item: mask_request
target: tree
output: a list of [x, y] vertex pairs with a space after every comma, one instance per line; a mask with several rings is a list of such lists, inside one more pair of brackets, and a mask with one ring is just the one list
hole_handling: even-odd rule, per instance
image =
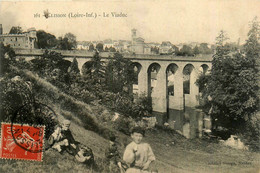
[[16, 55], [15, 54], [14, 50], [9, 46], [11, 45], [4, 46], [4, 44], [2, 43], [0, 43], [0, 63], [1, 61], [0, 66], [0, 76], [4, 75], [4, 74], [10, 70], [10, 66], [11, 62], [15, 62], [15, 59], [14, 59]]
[[91, 59], [92, 60], [88, 62], [89, 65], [87, 71], [86, 69], [85, 75], [86, 75], [91, 79], [91, 83], [95, 85], [96, 84], [102, 85], [104, 82], [104, 73], [105, 75], [104, 63], [101, 59], [101, 58], [98, 52], [96, 51], [94, 55]]
[[76, 36], [71, 33], [66, 33], [64, 37], [65, 38], [59, 37], [58, 42], [59, 40], [59, 49], [66, 50], [71, 50], [75, 48], [76, 48], [77, 44], [76, 40]]
[[104, 51], [103, 50], [103, 44], [102, 43], [98, 43], [96, 46], [96, 49], [100, 52]]
[[178, 55], [185, 56], [192, 56], [193, 55], [192, 48], [191, 47], [187, 45], [183, 45], [183, 46], [178, 53]]
[[89, 51], [94, 51], [94, 45], [91, 43], [89, 46]]
[[80, 71], [78, 67], [78, 63], [76, 57], [74, 57], [72, 62], [69, 68], [68, 67], [68, 72], [71, 73], [79, 74]]
[[[114, 58], [110, 60], [106, 68], [106, 85], [109, 91], [111, 91], [115, 93], [124, 93], [122, 92], [130, 93], [132, 85], [134, 81], [135, 77], [134, 73], [134, 69], [130, 60], [124, 58], [121, 53], [116, 52], [113, 57]], [[127, 87], [127, 90], [125, 90], [125, 87]]]
[[224, 31], [221, 31], [219, 35], [216, 39], [216, 44], [217, 46], [215, 55], [213, 57], [211, 74], [208, 83], [208, 87], [204, 90], [206, 97], [209, 96], [213, 99], [208, 100], [211, 106], [211, 110], [210, 113], [212, 117], [213, 128], [213, 132], [220, 126], [228, 129], [231, 134], [239, 134], [237, 133], [245, 134], [249, 132], [244, 129], [248, 126], [247, 123], [255, 114], [258, 109], [259, 100], [257, 95], [258, 89], [257, 75], [258, 71], [256, 61], [259, 57], [259, 25], [254, 21], [249, 32], [249, 38], [245, 46], [246, 54], [237, 53], [235, 54], [230, 54], [230, 50], [225, 46], [225, 41], [228, 39]]
[[203, 54], [211, 54], [212, 52], [210, 48], [209, 48], [207, 43], [201, 43], [199, 47], [199, 52]]
[[77, 44], [76, 37], [74, 34], [70, 33], [66, 33], [64, 37], [64, 39], [67, 38], [68, 40], [69, 46], [69, 50], [74, 49], [72, 48], [76, 48]]
[[109, 50], [111, 52], [116, 52], [116, 49], [114, 47], [110, 47]]
[[253, 113], [248, 116], [248, 121], [246, 121], [246, 128], [245, 132], [247, 132], [245, 136], [250, 142], [251, 146], [253, 146], [255, 150], [259, 150], [260, 148], [259, 144], [260, 138], [260, 120], [259, 101], [260, 91], [259, 89], [260, 85], [259, 81], [260, 81], [260, 45], [259, 41], [260, 39], [260, 26], [259, 22], [256, 16], [251, 23], [250, 25], [250, 29], [248, 35], [248, 39], [244, 47], [245, 53], [245, 55], [249, 62], [248, 62], [250, 67], [253, 74], [248, 74], [251, 78], [251, 87], [255, 90], [250, 93], [250, 103], [249, 100], [247, 105], [248, 105], [252, 108], [251, 112], [258, 111], [255, 113]]
[[10, 29], [9, 34], [19, 34], [23, 33], [23, 31], [21, 27], [19, 26], [14, 26]]
[[55, 36], [42, 30], [39, 30], [39, 32], [38, 30], [36, 34], [37, 38], [37, 42], [38, 48], [45, 49], [53, 48], [57, 46], [58, 45], [58, 41]]
[[58, 48], [62, 50], [70, 50], [71, 48], [69, 44], [68, 39], [66, 38], [59, 37], [58, 41], [59, 43]]
[[174, 51], [175, 55], [179, 50], [179, 48], [177, 46], [173, 45], [172, 47]]
[[104, 51], [107, 52], [109, 51], [109, 48], [106, 46]]
[[200, 51], [197, 45], [193, 48], [193, 53], [194, 55], [198, 55], [200, 52]]

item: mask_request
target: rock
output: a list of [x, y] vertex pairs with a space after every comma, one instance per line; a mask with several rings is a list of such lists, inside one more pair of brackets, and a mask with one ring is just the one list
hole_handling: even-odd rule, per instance
[[225, 141], [224, 140], [224, 145], [229, 146], [233, 148], [239, 149], [248, 150], [248, 147], [244, 145], [244, 143], [238, 138], [239, 137], [235, 135], [231, 135], [230, 138]]
[[119, 117], [120, 114], [116, 112], [115, 111], [114, 117], [113, 115], [112, 121], [116, 121]]

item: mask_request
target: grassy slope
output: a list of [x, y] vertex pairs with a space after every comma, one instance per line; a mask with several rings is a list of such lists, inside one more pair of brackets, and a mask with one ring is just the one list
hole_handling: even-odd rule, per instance
[[[260, 171], [259, 167], [260, 154], [251, 152], [232, 149], [218, 144], [198, 139], [190, 140], [184, 138], [178, 134], [172, 131], [159, 129], [147, 131], [147, 134], [144, 140], [150, 143], [153, 149], [157, 159], [155, 165], [161, 173], [174, 172], [174, 173], [191, 172], [205, 173], [212, 172], [234, 172], [257, 173]], [[85, 166], [78, 163], [69, 155], [65, 153], [61, 155], [53, 150], [49, 150], [44, 153], [43, 161], [41, 162], [6, 160], [0, 160], [0, 172], [91, 172]], [[86, 130], [80, 120], [76, 117], [72, 113], [62, 109], [59, 102], [54, 102], [50, 100], [45, 101], [49, 103], [59, 116], [59, 120], [63, 118], [61, 114], [72, 117], [72, 121], [71, 129], [76, 140], [91, 147], [97, 160], [97, 164], [102, 164], [101, 160], [104, 159], [104, 153], [105, 149], [110, 144], [107, 140], [92, 131]], [[123, 153], [124, 145], [130, 141], [130, 138], [123, 134], [118, 132], [118, 140], [120, 147], [120, 152]], [[84, 107], [93, 117], [98, 116], [95, 110], [98, 108], [74, 100], [79, 104]], [[50, 84], [44, 80], [40, 79], [39, 83], [45, 87], [58, 93], [55, 94], [63, 94]], [[38, 78], [30, 73], [28, 73], [30, 78]]]

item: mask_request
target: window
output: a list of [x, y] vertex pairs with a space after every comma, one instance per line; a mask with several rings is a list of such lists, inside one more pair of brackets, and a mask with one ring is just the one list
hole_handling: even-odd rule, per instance
[[15, 39], [17, 42], [17, 37]]

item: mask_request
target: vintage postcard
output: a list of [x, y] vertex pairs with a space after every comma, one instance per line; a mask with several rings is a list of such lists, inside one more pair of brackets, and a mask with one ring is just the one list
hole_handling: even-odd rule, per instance
[[140, 173], [260, 173], [260, 116], [259, 105], [260, 25], [260, 0], [254, 0], [130, 0], [29, 0], [0, 0], [0, 161], [0, 172], [47, 172]]

